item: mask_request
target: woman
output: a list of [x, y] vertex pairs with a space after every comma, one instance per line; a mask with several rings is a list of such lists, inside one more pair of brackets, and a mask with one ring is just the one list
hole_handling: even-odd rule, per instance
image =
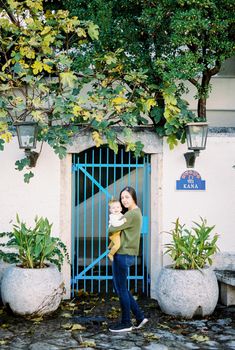
[[[139, 253], [140, 234], [142, 222], [142, 215], [137, 203], [136, 191], [131, 187], [125, 187], [120, 194], [120, 199], [123, 209], [124, 216], [126, 221], [123, 225], [117, 226], [109, 226], [109, 232], [110, 236], [114, 232], [121, 230], [121, 244], [120, 248], [114, 256], [113, 266], [112, 264], [113, 272], [113, 281], [116, 292], [118, 294], [122, 313], [122, 317], [121, 322], [110, 327], [109, 330], [113, 332], [127, 332], [132, 330], [133, 328], [138, 329], [148, 322], [148, 319], [144, 317], [144, 313], [140, 308], [127, 287], [128, 268], [135, 263], [135, 258]], [[136, 325], [133, 327], [131, 323], [130, 311], [132, 311], [136, 319]]]

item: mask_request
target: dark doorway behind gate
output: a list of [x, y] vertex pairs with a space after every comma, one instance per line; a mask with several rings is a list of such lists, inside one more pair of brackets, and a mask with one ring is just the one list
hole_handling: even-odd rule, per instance
[[75, 295], [78, 290], [83, 289], [90, 292], [107, 292], [112, 290], [112, 277], [111, 264], [104, 253], [107, 249], [108, 243], [108, 202], [112, 197], [119, 198], [120, 191], [126, 186], [131, 186], [136, 189], [138, 201], [138, 205], [141, 209], [143, 217], [143, 222], [141, 234], [140, 255], [136, 258], [135, 265], [130, 269], [128, 279], [128, 287], [136, 292], [140, 290], [148, 295], [149, 273], [149, 230], [150, 208], [150, 155], [145, 155], [136, 159], [131, 152], [125, 152], [124, 147], [119, 147], [119, 152], [116, 154], [106, 146], [98, 148], [94, 147], [73, 156], [72, 173], [72, 278], [71, 282], [72, 286], [72, 295]]

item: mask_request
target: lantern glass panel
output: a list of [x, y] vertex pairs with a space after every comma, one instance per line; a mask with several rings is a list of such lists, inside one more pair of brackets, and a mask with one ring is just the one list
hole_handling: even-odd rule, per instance
[[204, 150], [206, 146], [207, 135], [208, 131], [208, 124], [206, 123], [201, 123], [195, 124], [197, 123], [192, 123], [187, 125], [186, 132], [188, 147], [188, 149], [193, 150]]
[[17, 125], [17, 130], [19, 143], [19, 147], [25, 149], [31, 149], [36, 147], [36, 129], [37, 125], [32, 123], [33, 124], [27, 124]]

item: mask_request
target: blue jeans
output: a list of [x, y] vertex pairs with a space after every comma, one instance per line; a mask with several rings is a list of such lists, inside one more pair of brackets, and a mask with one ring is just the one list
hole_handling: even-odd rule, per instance
[[117, 253], [114, 255], [114, 259], [112, 267], [113, 271], [113, 281], [115, 290], [119, 298], [122, 314], [121, 322], [125, 324], [130, 324], [131, 322], [130, 311], [132, 311], [137, 321], [141, 321], [144, 317], [143, 311], [140, 308], [130, 292], [128, 291], [127, 284], [128, 268], [133, 265], [135, 260], [135, 256], [118, 254]]

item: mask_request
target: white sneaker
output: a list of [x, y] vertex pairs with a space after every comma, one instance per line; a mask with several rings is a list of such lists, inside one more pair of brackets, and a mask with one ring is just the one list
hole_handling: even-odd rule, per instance
[[143, 327], [149, 320], [146, 318], [145, 318], [141, 321], [137, 322], [136, 326], [132, 327], [135, 329], [139, 329]]

